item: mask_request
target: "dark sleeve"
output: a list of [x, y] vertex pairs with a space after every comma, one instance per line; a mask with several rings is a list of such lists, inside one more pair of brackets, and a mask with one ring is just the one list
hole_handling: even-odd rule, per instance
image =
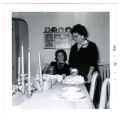
[[[49, 74], [56, 74], [56, 71], [57, 67], [56, 69], [57, 65], [56, 64], [58, 63], [55, 62], [51, 62], [49, 68]], [[52, 66], [52, 71], [51, 69]]]
[[52, 66], [56, 72], [57, 69], [57, 63], [55, 62], [51, 62], [50, 66]]
[[46, 67], [45, 67], [42, 72], [42, 73], [46, 74], [44, 73], [49, 74], [50, 72], [50, 68], [52, 65], [55, 69], [55, 62], [51, 62], [46, 69]]
[[95, 43], [92, 43], [89, 48], [89, 62], [90, 66], [96, 66], [98, 61], [98, 51], [97, 47]]
[[74, 52], [74, 47], [72, 47], [70, 51], [69, 59], [69, 63], [68, 61], [69, 64], [69, 67], [72, 67], [73, 65]]
[[56, 62], [51, 62], [50, 65], [55, 67]]

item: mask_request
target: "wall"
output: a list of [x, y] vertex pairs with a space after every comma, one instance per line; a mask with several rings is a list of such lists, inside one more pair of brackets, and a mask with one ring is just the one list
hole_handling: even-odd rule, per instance
[[[45, 65], [45, 63], [48, 63], [54, 60], [54, 56], [55, 50], [53, 49], [43, 49], [44, 44], [43, 39], [43, 34], [45, 26], [50, 26], [50, 27], [54, 26], [57, 27], [61, 27], [61, 26], [65, 28], [66, 26], [70, 26], [71, 27], [74, 25], [79, 23], [85, 26], [89, 32], [89, 39], [97, 44], [99, 50], [99, 54], [100, 58], [99, 62], [104, 62], [109, 63], [110, 56], [109, 51], [110, 51], [109, 30], [109, 13], [107, 12], [82, 12], [76, 13], [78, 12], [72, 13], [31, 13], [27, 13], [23, 12], [25, 13], [13, 13], [13, 17], [21, 18], [25, 20], [28, 24], [29, 30], [29, 45], [31, 52], [32, 58], [31, 56], [32, 68], [32, 75], [35, 75], [38, 70], [38, 57], [37, 57], [39, 50], [41, 53], [41, 55], [42, 69]], [[69, 57], [69, 50], [66, 51], [68, 55]]]

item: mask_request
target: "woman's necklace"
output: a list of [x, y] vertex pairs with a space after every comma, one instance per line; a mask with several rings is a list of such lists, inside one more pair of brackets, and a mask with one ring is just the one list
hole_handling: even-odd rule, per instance
[[57, 65], [58, 69], [63, 69], [65, 63], [61, 63], [57, 62]]

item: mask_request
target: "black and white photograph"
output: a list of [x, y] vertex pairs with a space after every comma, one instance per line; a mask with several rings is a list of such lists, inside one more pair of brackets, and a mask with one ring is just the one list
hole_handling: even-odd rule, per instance
[[31, 108], [64, 109], [110, 109], [110, 47], [110, 12], [13, 12], [12, 15], [12, 106], [21, 106], [21, 108]]
[[62, 120], [66, 119], [73, 120], [82, 119], [86, 120], [91, 119], [110, 119], [108, 118], [117, 119], [118, 115], [120, 95], [119, 94], [119, 56], [120, 58], [119, 49], [120, 44], [118, 39], [119, 35], [118, 28], [119, 21], [118, 12], [118, 3], [89, 3], [83, 2], [79, 3], [67, 2], [54, 3], [47, 2], [40, 3], [35, 1], [28, 3], [22, 0], [19, 2], [8, 2], [7, 0], [2, 5], [0, 2], [0, 26], [1, 32], [0, 39], [2, 39], [0, 46], [0, 51], [2, 58], [0, 62], [1, 74], [0, 93], [2, 97], [0, 104], [2, 107], [3, 120], [8, 118], [13, 120], [36, 119], [46, 120], [50, 119], [54, 120], [58, 119]]

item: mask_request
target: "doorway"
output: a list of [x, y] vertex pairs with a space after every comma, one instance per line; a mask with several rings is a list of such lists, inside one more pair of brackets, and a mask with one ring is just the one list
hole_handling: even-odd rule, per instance
[[26, 21], [22, 19], [16, 18], [12, 18], [12, 84], [17, 84], [18, 72], [18, 57], [22, 56], [21, 55], [21, 46], [23, 43], [24, 49], [24, 65], [25, 75], [27, 72], [27, 65], [28, 67], [27, 62], [28, 60], [27, 55], [29, 46], [28, 31], [28, 25]]

